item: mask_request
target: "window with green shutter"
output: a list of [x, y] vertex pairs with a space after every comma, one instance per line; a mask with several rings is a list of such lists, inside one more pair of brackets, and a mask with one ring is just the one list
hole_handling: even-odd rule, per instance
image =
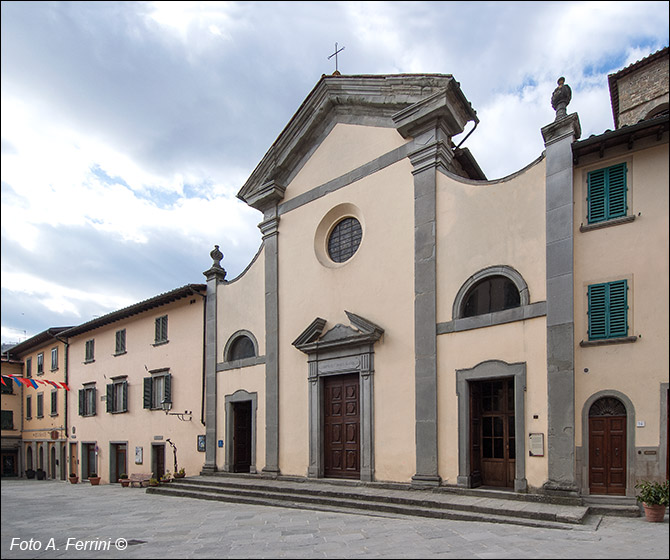
[[128, 401], [127, 397], [128, 389], [128, 384], [126, 379], [115, 379], [114, 381], [106, 386], [106, 412], [111, 413], [122, 413], [128, 411]]
[[155, 323], [155, 344], [163, 343], [168, 341], [168, 316], [166, 315], [161, 317], [156, 318]]
[[626, 216], [627, 212], [627, 167], [625, 162], [613, 166], [588, 172], [588, 184], [587, 201], [588, 211], [587, 220], [589, 224], [606, 221], [614, 218]]
[[588, 292], [589, 340], [596, 340], [625, 337], [628, 335], [628, 328], [627, 279], [613, 282], [589, 285]]
[[143, 383], [143, 408], [148, 409], [162, 409], [163, 402], [171, 402], [171, 373], [163, 373], [144, 378]]

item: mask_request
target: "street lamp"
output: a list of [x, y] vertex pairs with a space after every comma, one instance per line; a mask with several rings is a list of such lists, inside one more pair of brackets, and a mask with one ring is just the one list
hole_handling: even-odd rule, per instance
[[171, 412], [172, 406], [172, 402], [164, 399], [161, 403], [162, 410], [164, 410], [167, 415], [173, 415], [178, 417], [182, 421], [192, 421], [192, 411], [185, 410], [183, 413], [175, 412]]

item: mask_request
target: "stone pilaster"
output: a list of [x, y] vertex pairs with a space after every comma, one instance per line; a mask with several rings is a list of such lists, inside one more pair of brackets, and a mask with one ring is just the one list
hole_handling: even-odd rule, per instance
[[416, 145], [421, 147], [408, 155], [413, 166], [414, 186], [414, 212], [415, 256], [414, 265], [415, 291], [414, 312], [415, 348], [415, 424], [416, 472], [412, 479], [412, 484], [422, 486], [440, 485], [441, 480], [438, 473], [437, 377], [437, 325], [436, 211], [437, 175], [440, 168], [447, 170], [453, 156], [448, 146], [448, 135], [438, 119], [414, 135]]
[[546, 235], [547, 339], [548, 425], [547, 442], [548, 464], [548, 480], [544, 485], [546, 491], [562, 493], [573, 493], [577, 491], [575, 472], [574, 348], [573, 239], [574, 212], [573, 205], [573, 168], [572, 143], [579, 138], [581, 130], [577, 114], [573, 113], [542, 128], [546, 151]]
[[217, 377], [216, 366], [218, 353], [217, 342], [217, 306], [218, 284], [225, 280], [226, 272], [220, 265], [220, 261], [223, 257], [216, 245], [214, 250], [210, 254], [214, 261], [212, 267], [203, 273], [206, 277], [207, 285], [205, 305], [205, 417], [206, 428], [205, 432], [206, 446], [203, 473], [211, 473], [218, 471], [216, 458], [217, 448]]

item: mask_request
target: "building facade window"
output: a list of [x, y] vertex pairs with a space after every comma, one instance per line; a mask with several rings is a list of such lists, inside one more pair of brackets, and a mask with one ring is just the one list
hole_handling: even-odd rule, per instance
[[122, 413], [128, 411], [128, 384], [126, 378], [122, 379], [116, 379], [111, 383], [106, 386], [106, 411], [109, 413]]
[[32, 375], [32, 357], [31, 359], [30, 357], [26, 359], [25, 364], [25, 377], [30, 378]]
[[587, 220], [589, 224], [593, 224], [617, 218], [627, 216], [627, 167], [626, 162], [589, 172], [587, 176]]
[[589, 340], [597, 340], [626, 337], [628, 333], [628, 300], [627, 296], [628, 288], [626, 279], [612, 282], [588, 285], [588, 334]]
[[241, 335], [236, 338], [231, 344], [226, 357], [226, 361], [232, 361], [255, 357], [256, 353], [255, 347], [253, 341], [247, 335]]
[[44, 373], [44, 353], [38, 353], [37, 358], [37, 375], [43, 375]]
[[94, 339], [92, 339], [85, 342], [85, 362], [93, 362], [95, 358], [94, 347]]
[[166, 372], [152, 375], [143, 379], [143, 408], [148, 409], [162, 409], [163, 402], [172, 402], [171, 397], [171, 374]]
[[462, 317], [472, 317], [518, 307], [521, 305], [520, 293], [517, 287], [513, 281], [507, 277], [495, 275], [484, 278], [474, 285], [465, 296], [462, 309], [460, 315]]
[[13, 421], [13, 411], [9, 410], [1, 410], [1, 430], [14, 430]]
[[88, 385], [79, 390], [79, 416], [94, 416], [96, 413], [96, 393], [97, 393], [95, 385]]
[[122, 329], [115, 332], [115, 354], [122, 354], [126, 352], [126, 329]]
[[37, 418], [42, 418], [44, 415], [44, 397], [43, 393], [38, 393], [37, 396]]
[[53, 348], [51, 351], [51, 370], [53, 371], [58, 369], [58, 348]]
[[355, 254], [359, 247], [362, 239], [362, 228], [360, 222], [355, 218], [351, 217], [347, 217], [337, 223], [330, 234], [328, 240], [328, 255], [335, 263], [342, 263], [347, 261]]
[[58, 391], [56, 390], [52, 390], [51, 393], [51, 416], [57, 416], [58, 414]]
[[159, 344], [164, 343], [168, 341], [168, 316], [167, 315], [156, 318], [155, 323], [155, 344]]
[[26, 419], [31, 419], [32, 417], [32, 397], [30, 396], [26, 396]]

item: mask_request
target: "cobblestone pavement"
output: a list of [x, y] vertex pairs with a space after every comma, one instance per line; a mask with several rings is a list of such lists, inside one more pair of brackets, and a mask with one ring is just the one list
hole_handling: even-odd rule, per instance
[[3, 559], [24, 558], [312, 558], [590, 558], [669, 558], [669, 527], [667, 513], [663, 523], [649, 523], [642, 517], [634, 519], [606, 517], [598, 524], [566, 530], [530, 528], [503, 524], [318, 512], [294, 509], [224, 503], [146, 494], [143, 489], [121, 488], [117, 485], [91, 486], [87, 483], [74, 485], [65, 482], [26, 480], [3, 480], [1, 484], [1, 555]]

